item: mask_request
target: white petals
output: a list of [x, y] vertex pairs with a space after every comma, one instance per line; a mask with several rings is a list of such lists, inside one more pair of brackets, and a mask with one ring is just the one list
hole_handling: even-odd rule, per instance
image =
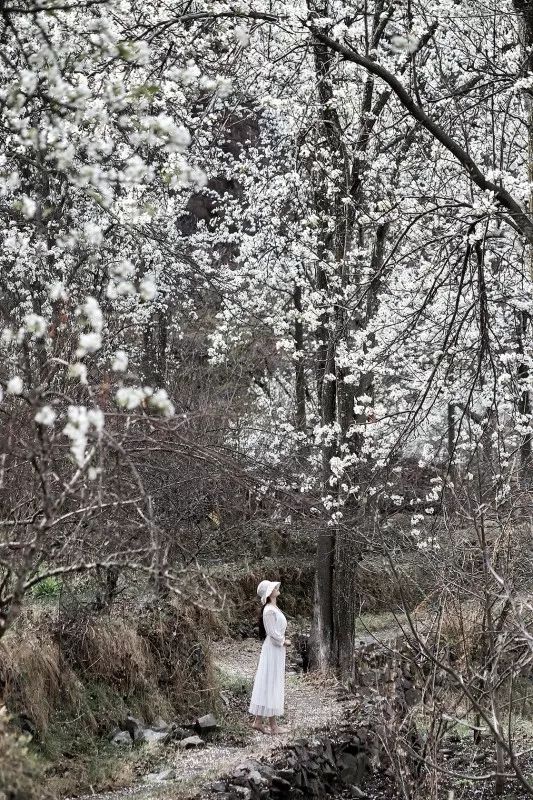
[[88, 353], [91, 354], [96, 352], [101, 348], [102, 344], [101, 334], [92, 331], [91, 333], [81, 334], [79, 338], [79, 345], [76, 351], [76, 357], [82, 357]]
[[24, 316], [24, 327], [27, 333], [34, 335], [37, 338], [41, 338], [45, 335], [47, 328], [46, 320], [42, 316], [32, 313]]
[[89, 423], [100, 433], [104, 429], [105, 417], [101, 409], [90, 409], [87, 414], [88, 419]]
[[145, 301], [150, 301], [154, 299], [157, 293], [157, 288], [155, 283], [152, 277], [147, 276], [141, 280], [139, 287], [139, 291], [141, 298]]
[[49, 427], [53, 426], [57, 416], [56, 412], [49, 405], [45, 405], [35, 414], [34, 419], [36, 423], [40, 425]]
[[165, 389], [159, 389], [149, 398], [148, 403], [149, 407], [157, 411], [166, 417], [170, 417], [174, 415], [175, 409], [173, 404], [170, 400]]
[[65, 301], [68, 299], [68, 294], [66, 289], [63, 283], [57, 281], [49, 285], [48, 289], [49, 297], [52, 302]]
[[26, 219], [30, 219], [34, 218], [37, 209], [37, 205], [35, 201], [31, 198], [26, 195], [24, 195], [22, 199], [21, 210], [23, 215]]
[[20, 376], [14, 376], [8, 381], [6, 389], [7, 393], [13, 395], [17, 396], [22, 394], [23, 390], [23, 382]]
[[75, 312], [80, 324], [88, 326], [98, 333], [102, 331], [104, 323], [102, 311], [96, 298], [88, 296], [83, 304], [77, 308]]
[[68, 377], [72, 379], [77, 379], [83, 384], [87, 384], [87, 369], [86, 365], [80, 362], [76, 362], [76, 363], [69, 365], [68, 372]]
[[85, 466], [89, 458], [87, 453], [88, 437], [92, 426], [98, 434], [102, 431], [104, 424], [104, 417], [103, 412], [99, 409], [88, 409], [83, 406], [69, 406], [67, 415], [68, 419], [67, 424], [63, 430], [64, 435], [70, 439], [71, 443], [70, 451], [75, 461], [80, 468]]
[[117, 405], [126, 410], [133, 410], [146, 404], [152, 410], [157, 412], [166, 417], [170, 417], [174, 415], [175, 410], [173, 404], [169, 398], [166, 390], [160, 389], [155, 391], [150, 387], [121, 387], [116, 393], [115, 398]]
[[0, 335], [0, 347], [7, 348], [11, 344], [14, 338], [14, 334], [11, 328], [4, 328]]
[[116, 372], [123, 372], [127, 370], [129, 361], [127, 353], [123, 350], [117, 350], [114, 355], [114, 358], [112, 364], [112, 370]]
[[111, 268], [112, 274], [123, 279], [130, 278], [135, 274], [135, 268], [132, 262], [128, 260], [122, 260]]
[[122, 387], [117, 390], [115, 397], [116, 402], [119, 407], [128, 410], [133, 410], [138, 407], [144, 402], [145, 396], [144, 390], [140, 387]]
[[249, 34], [247, 30], [244, 26], [240, 26], [235, 27], [234, 32], [233, 31], [236, 40], [243, 48], [249, 46], [250, 42], [250, 38]]

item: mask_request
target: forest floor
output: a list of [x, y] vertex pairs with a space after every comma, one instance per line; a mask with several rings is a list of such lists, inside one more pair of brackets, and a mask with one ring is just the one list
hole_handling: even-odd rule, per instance
[[[247, 705], [260, 650], [260, 643], [252, 638], [240, 641], [224, 640], [214, 645], [214, 657], [223, 695], [232, 707], [226, 711], [225, 731], [217, 741], [207, 743], [204, 748], [185, 751], [163, 745], [152, 749], [151, 767], [147, 768], [148, 758], [144, 763], [145, 774], [137, 776], [139, 781], [134, 787], [104, 793], [85, 795], [80, 800], [119, 800], [130, 797], [140, 800], [170, 800], [198, 796], [211, 782], [248, 759], [264, 759], [282, 745], [326, 726], [332, 726], [341, 721], [348, 703], [346, 694], [334, 679], [311, 674], [296, 673], [289, 668], [287, 673], [284, 733], [275, 737], [252, 731], [247, 713]], [[167, 770], [171, 770], [174, 777], [168, 780], [157, 779]]]

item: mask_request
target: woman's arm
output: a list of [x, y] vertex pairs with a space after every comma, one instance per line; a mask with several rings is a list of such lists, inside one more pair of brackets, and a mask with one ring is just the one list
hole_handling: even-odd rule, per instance
[[272, 640], [275, 645], [280, 647], [284, 646], [285, 640], [285, 636], [277, 629], [276, 622], [277, 618], [274, 610], [266, 609], [263, 614], [263, 619], [266, 633]]

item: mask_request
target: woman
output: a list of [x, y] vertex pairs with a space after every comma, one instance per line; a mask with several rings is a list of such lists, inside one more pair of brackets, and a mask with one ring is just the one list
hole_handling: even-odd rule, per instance
[[282, 731], [277, 724], [276, 717], [284, 715], [285, 649], [291, 642], [285, 638], [287, 620], [277, 605], [280, 583], [264, 580], [258, 585], [257, 592], [263, 606], [259, 619], [259, 630], [263, 643], [253, 688], [249, 712], [254, 715], [253, 728], [263, 733], [269, 733], [262, 720], [268, 717], [270, 733], [279, 735]]

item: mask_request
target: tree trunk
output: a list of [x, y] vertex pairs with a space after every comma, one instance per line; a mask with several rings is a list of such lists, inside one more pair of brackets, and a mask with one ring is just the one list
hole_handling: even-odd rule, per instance
[[304, 333], [303, 324], [301, 316], [302, 312], [302, 289], [301, 285], [295, 286], [293, 296], [294, 306], [298, 316], [295, 321], [294, 330], [295, 349], [297, 358], [296, 362], [295, 375], [296, 415], [296, 428], [299, 433], [306, 433], [306, 395], [304, 354]]

